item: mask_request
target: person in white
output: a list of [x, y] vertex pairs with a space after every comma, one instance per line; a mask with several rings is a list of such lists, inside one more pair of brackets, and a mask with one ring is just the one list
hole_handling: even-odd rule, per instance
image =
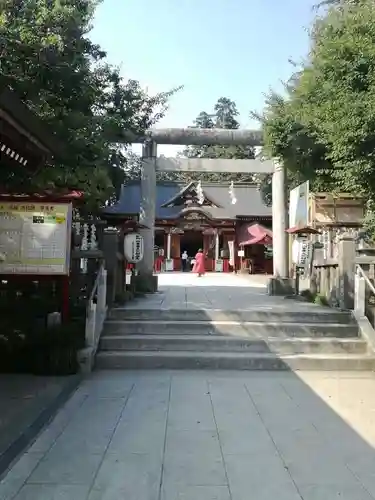
[[184, 273], [187, 269], [188, 259], [188, 255], [186, 249], [182, 254], [181, 259], [181, 264], [182, 270]]

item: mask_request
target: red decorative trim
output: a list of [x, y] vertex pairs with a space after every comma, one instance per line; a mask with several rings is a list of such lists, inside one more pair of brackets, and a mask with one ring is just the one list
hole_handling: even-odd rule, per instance
[[28, 193], [16, 193], [12, 194], [10, 193], [0, 191], [0, 199], [3, 201], [23, 201], [27, 200], [36, 202], [43, 201], [65, 202], [67, 201], [80, 200], [85, 196], [83, 191], [74, 190], [66, 193], [51, 192], [47, 191], [38, 193], [26, 194]]

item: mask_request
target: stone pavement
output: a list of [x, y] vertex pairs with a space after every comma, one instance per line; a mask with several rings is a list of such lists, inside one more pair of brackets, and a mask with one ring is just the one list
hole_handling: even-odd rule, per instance
[[[143, 371], [94, 372], [78, 389], [49, 425], [0, 482], [0, 500], [289, 500], [375, 500], [375, 373], [294, 372], [166, 371]], [[199, 279], [191, 274], [172, 273], [160, 276], [160, 293], [136, 302], [131, 308], [180, 309], [262, 309], [315, 307], [265, 296], [264, 278], [211, 274]]]
[[79, 382], [79, 376], [53, 377], [34, 376], [29, 374], [0, 374], [0, 473], [6, 469], [10, 463], [30, 441], [31, 437], [42, 428], [55, 412], [68, 398]]
[[266, 309], [290, 307], [290, 302], [280, 297], [269, 297], [266, 292], [266, 287], [269, 277], [265, 276], [240, 275], [217, 273], [209, 273], [202, 277], [189, 273], [176, 272], [159, 274], [159, 293], [150, 295], [135, 303], [130, 303], [130, 308], [151, 309], [211, 309], [242, 310], [258, 308]]
[[120, 372], [97, 372], [83, 383], [48, 427], [0, 482], [0, 500], [261, 500], [370, 500], [375, 498], [375, 374], [266, 373], [242, 372]]

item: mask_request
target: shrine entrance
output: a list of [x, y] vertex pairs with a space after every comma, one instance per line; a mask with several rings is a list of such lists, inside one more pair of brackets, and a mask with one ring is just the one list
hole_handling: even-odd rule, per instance
[[194, 229], [185, 231], [181, 236], [180, 244], [181, 252], [187, 251], [189, 258], [193, 258], [196, 254], [200, 248], [203, 249], [204, 243], [203, 233], [201, 229]]
[[219, 231], [215, 226], [215, 222], [211, 219], [207, 210], [207, 206], [202, 208], [193, 195], [188, 201], [187, 206], [180, 213], [180, 219], [178, 224], [180, 231], [179, 237], [181, 253], [186, 250], [190, 259], [195, 257], [200, 248], [206, 256], [206, 270], [209, 272], [215, 270], [215, 262], [219, 257], [218, 237]]

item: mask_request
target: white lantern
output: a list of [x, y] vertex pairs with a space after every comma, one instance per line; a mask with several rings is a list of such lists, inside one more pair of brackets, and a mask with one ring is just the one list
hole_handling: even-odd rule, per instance
[[292, 246], [292, 260], [294, 264], [298, 267], [307, 267], [311, 259], [311, 255], [312, 247], [311, 242], [305, 238], [299, 238], [294, 240]]
[[130, 233], [125, 236], [124, 241], [124, 253], [125, 257], [129, 263], [136, 263], [140, 262], [143, 258], [144, 254], [144, 242], [143, 238], [140, 234], [136, 233]]

